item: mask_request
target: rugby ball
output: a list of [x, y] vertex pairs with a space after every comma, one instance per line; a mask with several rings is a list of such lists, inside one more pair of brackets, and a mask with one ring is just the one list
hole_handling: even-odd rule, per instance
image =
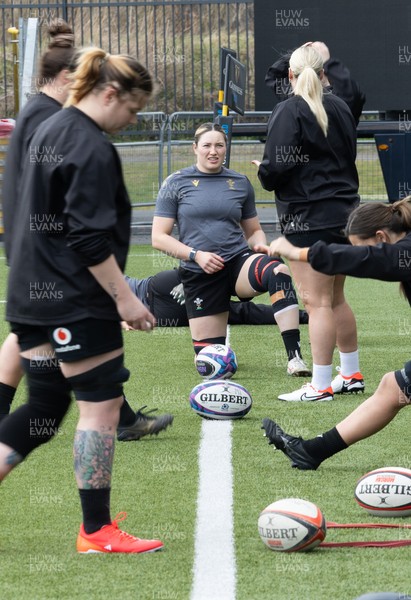
[[384, 517], [402, 517], [411, 515], [411, 470], [400, 467], [384, 467], [369, 472], [359, 479], [356, 485], [355, 492], [355, 498], [359, 505], [372, 515]]
[[289, 498], [276, 501], [265, 508], [261, 513], [258, 520], [258, 531], [262, 541], [272, 550], [282, 552], [291, 552], [312, 550], [324, 540], [326, 535], [326, 521], [320, 509], [313, 503], [303, 499]]
[[205, 380], [217, 379], [227, 379], [232, 377], [237, 370], [237, 362], [235, 353], [229, 346], [220, 344], [215, 344], [204, 347], [195, 357], [195, 365], [198, 372]]
[[252, 404], [252, 399], [250, 394], [244, 387], [237, 383], [219, 380], [207, 381], [194, 387], [190, 394], [189, 399], [191, 408], [199, 415], [206, 418], [222, 420], [237, 419], [244, 417], [250, 411]]

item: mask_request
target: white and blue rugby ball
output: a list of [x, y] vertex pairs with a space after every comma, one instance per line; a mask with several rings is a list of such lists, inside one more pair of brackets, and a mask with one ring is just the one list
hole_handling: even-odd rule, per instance
[[220, 344], [212, 344], [202, 349], [195, 358], [195, 365], [198, 372], [205, 380], [218, 379], [229, 379], [237, 372], [237, 361], [235, 353], [229, 346]]
[[207, 381], [194, 387], [190, 394], [189, 398], [190, 406], [199, 416], [207, 418], [220, 420], [239, 419], [245, 416], [250, 410], [252, 406], [252, 398], [249, 392], [241, 385], [237, 383], [224, 380], [217, 380], [213, 381]]

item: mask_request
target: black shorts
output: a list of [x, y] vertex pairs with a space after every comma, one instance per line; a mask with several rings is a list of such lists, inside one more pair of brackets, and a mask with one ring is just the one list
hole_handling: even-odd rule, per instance
[[244, 263], [248, 258], [256, 253], [250, 250], [245, 250], [232, 259], [226, 262], [224, 268], [213, 274], [208, 274], [203, 271], [199, 272], [181, 268], [179, 270], [180, 277], [184, 287], [185, 303], [187, 314], [189, 319], [219, 314], [230, 311], [230, 297], [236, 295], [235, 291], [235, 287], [239, 274]]
[[51, 326], [31, 325], [16, 323], [10, 323], [11, 331], [17, 335], [21, 352], [26, 351], [46, 343], [50, 343], [54, 350], [57, 358], [62, 362], [73, 362], [115, 350], [123, 346], [121, 322], [95, 319], [84, 319], [77, 322]]
[[170, 293], [173, 288], [181, 282], [177, 270], [163, 271], [152, 277], [149, 283], [148, 292], [148, 298], [150, 311], [156, 317], [156, 327], [179, 327], [188, 326], [188, 319], [185, 304], [182, 305], [177, 303]]
[[286, 239], [295, 246], [304, 248], [312, 246], [316, 241], [322, 241], [328, 244], [334, 243], [343, 244], [349, 244], [349, 241], [345, 235], [343, 227], [339, 227], [335, 228], [319, 230], [304, 231], [292, 234], [285, 234]]
[[411, 361], [407, 361], [409, 362], [405, 363], [403, 369], [395, 371], [394, 374], [396, 380], [401, 390], [408, 399], [411, 400]]

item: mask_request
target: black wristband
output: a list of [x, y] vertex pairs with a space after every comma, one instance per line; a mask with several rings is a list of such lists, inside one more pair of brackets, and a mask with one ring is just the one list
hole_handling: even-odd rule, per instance
[[197, 252], [198, 251], [193, 248], [190, 251], [189, 256], [189, 260], [194, 263]]

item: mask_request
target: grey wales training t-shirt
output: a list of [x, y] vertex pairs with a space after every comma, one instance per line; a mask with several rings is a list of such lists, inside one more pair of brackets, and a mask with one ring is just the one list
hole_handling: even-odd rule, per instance
[[[173, 218], [178, 225], [180, 241], [192, 248], [215, 253], [228, 261], [248, 247], [239, 222], [257, 216], [254, 190], [247, 177], [233, 170], [224, 168], [218, 174], [209, 174], [199, 171], [194, 165], [171, 174], [163, 183], [157, 198], [155, 216]], [[194, 262], [181, 261], [182, 267], [195, 271], [201, 271], [201, 267]]]

